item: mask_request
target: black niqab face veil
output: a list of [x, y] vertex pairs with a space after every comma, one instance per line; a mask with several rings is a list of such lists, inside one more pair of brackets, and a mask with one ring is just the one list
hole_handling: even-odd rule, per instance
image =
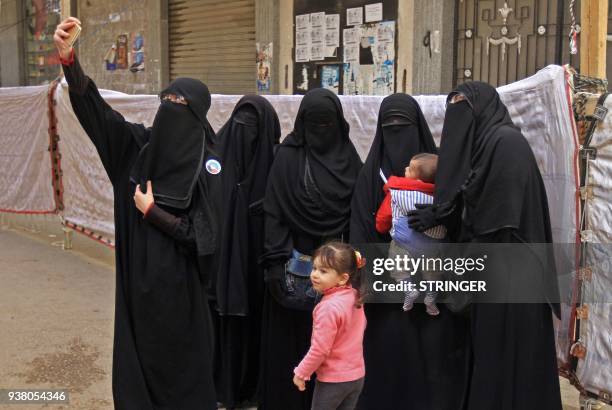
[[160, 94], [162, 101], [154, 120], [149, 142], [141, 151], [131, 174], [132, 182], [139, 183], [143, 189], [148, 180], [152, 181], [153, 192], [156, 203], [179, 209], [186, 209], [190, 204], [194, 188], [202, 166], [206, 142], [212, 140], [214, 133], [206, 118], [211, 102], [211, 97], [207, 87], [200, 81], [188, 78], [180, 78], [175, 80]]
[[325, 89], [315, 89], [310, 91], [303, 97], [297, 114], [293, 131], [285, 138], [275, 161], [275, 170], [270, 177], [270, 187], [273, 198], [266, 197], [266, 202], [274, 203], [283, 208], [283, 214], [290, 226], [298, 232], [316, 236], [335, 236], [347, 230], [351, 199], [355, 182], [362, 163], [349, 137], [349, 126], [344, 117], [340, 101], [334, 93]]
[[466, 183], [471, 171], [477, 168], [483, 169], [484, 163], [490, 160], [491, 154], [495, 144], [497, 130], [504, 126], [518, 130], [512, 121], [507, 109], [501, 100], [495, 88], [486, 83], [475, 81], [461, 84], [449, 95], [447, 101], [457, 94], [463, 95], [466, 99], [453, 104], [448, 103], [443, 126], [436, 180], [436, 202], [441, 203], [453, 200], [461, 190], [462, 186]]

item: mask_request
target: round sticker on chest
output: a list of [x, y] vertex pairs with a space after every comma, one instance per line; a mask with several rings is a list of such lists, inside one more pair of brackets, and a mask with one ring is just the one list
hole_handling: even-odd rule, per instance
[[221, 165], [219, 161], [215, 159], [210, 159], [206, 161], [205, 167], [208, 173], [215, 175], [219, 174], [221, 171]]

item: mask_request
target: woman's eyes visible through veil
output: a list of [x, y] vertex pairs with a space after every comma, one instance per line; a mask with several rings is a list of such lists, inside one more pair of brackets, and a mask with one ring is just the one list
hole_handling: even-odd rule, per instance
[[159, 97], [162, 102], [167, 101], [183, 105], [188, 105], [188, 103], [184, 97], [180, 95], [176, 94], [164, 94]]

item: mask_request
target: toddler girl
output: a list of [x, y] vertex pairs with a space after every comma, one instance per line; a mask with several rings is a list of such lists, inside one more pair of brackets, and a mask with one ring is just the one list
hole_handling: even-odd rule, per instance
[[316, 372], [317, 378], [314, 390], [312, 405], [312, 410], [354, 410], [362, 388], [365, 374], [363, 354], [363, 336], [366, 324], [366, 319], [360, 300], [357, 282], [358, 270], [365, 266], [365, 260], [348, 244], [337, 242], [330, 242], [317, 249], [313, 255], [313, 269], [311, 273], [311, 281], [315, 290], [324, 296], [313, 310], [313, 326], [310, 349], [304, 358], [295, 369], [293, 381], [300, 391], [305, 391], [305, 381], [310, 379], [312, 373]]

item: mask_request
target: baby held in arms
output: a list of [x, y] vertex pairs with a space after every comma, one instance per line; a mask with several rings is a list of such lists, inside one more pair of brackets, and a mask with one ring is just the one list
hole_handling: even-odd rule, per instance
[[[423, 251], [427, 249], [446, 236], [446, 228], [442, 225], [431, 228], [422, 233], [416, 232], [409, 227], [407, 214], [416, 209], [416, 204], [433, 204], [434, 183], [437, 166], [438, 156], [430, 153], [422, 153], [414, 156], [406, 168], [404, 177], [391, 176], [384, 186], [385, 197], [376, 215], [376, 228], [379, 233], [390, 233], [392, 239], [389, 250], [389, 258], [394, 259], [398, 256], [410, 256], [419, 257]], [[439, 310], [436, 304], [437, 292], [429, 290], [425, 292], [424, 302], [427, 313], [434, 316], [439, 314]], [[406, 286], [403, 310], [409, 311], [420, 294], [418, 288], [414, 286]], [[411, 284], [413, 273], [396, 270], [390, 275], [397, 280]], [[430, 271], [422, 270], [420, 274], [424, 280], [432, 280], [439, 275]]]

